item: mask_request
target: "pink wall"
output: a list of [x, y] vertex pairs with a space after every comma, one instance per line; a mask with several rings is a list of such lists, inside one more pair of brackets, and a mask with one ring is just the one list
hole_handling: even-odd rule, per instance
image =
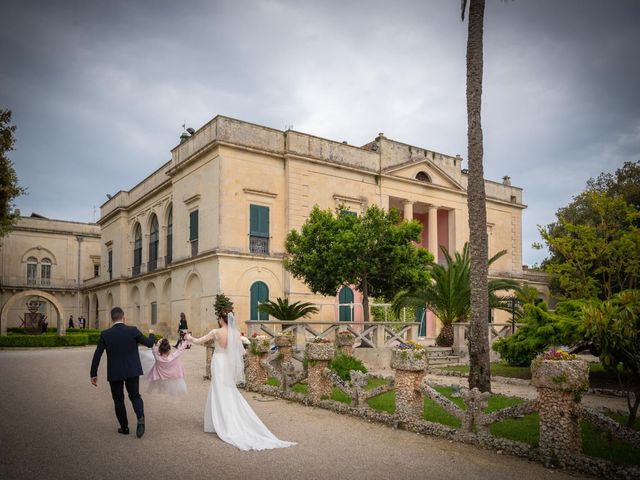
[[421, 241], [420, 246], [424, 248], [428, 248], [428, 214], [425, 213], [423, 214], [414, 213], [414, 220], [418, 220], [422, 224]]

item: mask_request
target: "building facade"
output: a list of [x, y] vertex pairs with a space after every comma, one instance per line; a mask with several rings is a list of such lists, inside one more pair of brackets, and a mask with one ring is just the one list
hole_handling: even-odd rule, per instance
[[[30, 217], [20, 217], [10, 234], [0, 240], [0, 278], [1, 334], [6, 334], [6, 328], [20, 327], [26, 311], [26, 302], [34, 297], [46, 300], [41, 307], [41, 313], [45, 314], [50, 327], [56, 327], [63, 332], [70, 314], [76, 319], [83, 314], [83, 302], [82, 288], [86, 280], [100, 275], [100, 226], [93, 224], [48, 219], [34, 214]], [[87, 328], [96, 326], [99, 320], [96, 310], [91, 318], [87, 311], [84, 315], [88, 322]]]
[[[424, 226], [420, 245], [430, 250], [439, 261], [443, 261], [439, 246], [458, 252], [468, 239], [467, 176], [460, 158], [397, 142], [380, 134], [365, 146], [354, 146], [290, 130], [281, 131], [225, 117], [219, 115], [173, 148], [170, 160], [130, 190], [118, 192], [102, 205], [98, 227], [86, 226], [99, 237], [98, 251], [86, 254], [100, 263], [95, 276], [83, 276], [79, 309], [92, 326], [107, 327], [110, 309], [117, 305], [123, 307], [129, 322], [145, 329], [152, 327], [164, 335], [175, 334], [180, 312], [185, 312], [190, 330], [197, 336], [216, 326], [213, 309], [215, 294], [223, 293], [232, 299], [241, 328], [246, 320], [267, 319], [256, 310], [259, 302], [280, 297], [317, 303], [321, 308], [316, 318], [329, 322], [341, 320], [357, 321], [363, 318], [358, 291], [344, 286], [333, 299], [312, 294], [303, 283], [295, 279], [282, 267], [287, 233], [302, 226], [314, 206], [333, 209], [341, 205], [360, 215], [371, 205], [398, 209], [404, 218], [417, 220]], [[523, 203], [521, 189], [511, 185], [506, 176], [503, 182], [485, 181], [490, 255], [504, 248], [508, 253], [493, 265], [490, 275], [526, 280], [522, 269], [521, 230]], [[428, 315], [423, 319], [422, 336], [433, 337], [438, 333], [437, 320]]]

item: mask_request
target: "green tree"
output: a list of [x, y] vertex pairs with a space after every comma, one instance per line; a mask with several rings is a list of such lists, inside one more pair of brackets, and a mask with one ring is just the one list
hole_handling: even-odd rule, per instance
[[471, 256], [471, 314], [469, 334], [469, 353], [470, 357], [469, 388], [478, 388], [482, 393], [491, 391], [490, 366], [490, 349], [487, 331], [489, 310], [488, 297], [488, 270], [487, 266], [488, 252], [486, 201], [483, 167], [483, 135], [481, 121], [481, 106], [483, 79], [483, 36], [485, 0], [461, 0], [462, 19], [463, 21], [467, 3], [469, 3], [469, 12], [466, 63], [467, 134], [468, 146], [468, 175], [467, 198]]
[[11, 124], [12, 111], [8, 110], [0, 110], [0, 237], [5, 236], [9, 231], [19, 216], [14, 209], [13, 200], [17, 197], [25, 193], [25, 189], [19, 186], [17, 176], [12, 162], [8, 157], [8, 153], [14, 149], [15, 140], [14, 135], [16, 127]]
[[606, 370], [616, 375], [621, 389], [627, 393], [627, 402], [629, 411], [628, 426], [634, 425], [640, 403], [640, 290], [627, 290], [615, 295], [611, 300], [603, 301], [595, 300], [587, 303], [583, 308], [583, 312], [585, 335], [594, 345], [599, 352], [599, 356], [602, 364]]
[[621, 195], [613, 196], [602, 192], [588, 191], [581, 194], [568, 209], [558, 211], [558, 221], [545, 228], [539, 227], [540, 234], [548, 246], [551, 255], [543, 264], [545, 270], [553, 275], [551, 286], [554, 293], [562, 298], [575, 299], [597, 297], [601, 299], [610, 299], [614, 294], [624, 290], [638, 288], [640, 275], [640, 229], [637, 225], [640, 219], [640, 210], [626, 202]]
[[[404, 290], [397, 295], [394, 301], [394, 309], [397, 313], [404, 307], [422, 307], [426, 306], [439, 318], [443, 325], [442, 329], [435, 342], [440, 346], [451, 346], [453, 342], [453, 323], [467, 321], [471, 313], [470, 251], [468, 243], [465, 243], [462, 253], [457, 252], [452, 257], [446, 248], [441, 247], [445, 258], [445, 265], [433, 264], [430, 268], [431, 281], [415, 290]], [[488, 282], [489, 304], [491, 308], [496, 308], [509, 311], [509, 306], [506, 297], [501, 297], [496, 294], [500, 291], [508, 291], [519, 292], [520, 288], [516, 281], [505, 279], [496, 279]], [[505, 249], [489, 259], [488, 266], [505, 254]]]
[[216, 295], [214, 305], [214, 310], [217, 317], [221, 316], [222, 314], [232, 310], [233, 308], [233, 303], [230, 298], [222, 293]]
[[288, 320], [296, 320], [318, 312], [318, 308], [311, 303], [307, 302], [295, 302], [290, 304], [288, 298], [283, 299], [279, 297], [274, 301], [270, 300], [257, 306], [258, 310], [268, 314], [279, 320], [285, 321]]
[[363, 295], [364, 320], [369, 322], [369, 297], [392, 297], [400, 290], [422, 284], [428, 279], [427, 266], [433, 259], [432, 255], [423, 248], [416, 247], [415, 242], [419, 241], [421, 226], [418, 221], [401, 221], [397, 210], [387, 212], [373, 205], [361, 216], [355, 216], [343, 209], [338, 209], [335, 215], [331, 210], [322, 210], [316, 206], [299, 232], [295, 230], [289, 233], [286, 243], [287, 257], [284, 265], [295, 277], [302, 280], [315, 293], [333, 296], [342, 285], [354, 284]]

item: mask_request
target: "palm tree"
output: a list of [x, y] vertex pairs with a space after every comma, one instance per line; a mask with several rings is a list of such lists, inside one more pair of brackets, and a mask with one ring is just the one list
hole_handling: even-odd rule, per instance
[[467, 83], [466, 87], [468, 130], [468, 191], [467, 195], [471, 256], [471, 314], [469, 336], [469, 355], [470, 359], [469, 388], [477, 388], [483, 392], [491, 392], [490, 372], [490, 350], [487, 332], [489, 308], [487, 291], [488, 281], [488, 270], [487, 266], [488, 250], [486, 215], [486, 201], [483, 168], [483, 136], [481, 122], [481, 109], [483, 62], [483, 27], [485, 0], [461, 0], [462, 20], [468, 2], [469, 12], [467, 48]]
[[[445, 265], [433, 264], [430, 270], [431, 282], [420, 290], [399, 292], [393, 303], [394, 311], [398, 312], [404, 307], [427, 307], [439, 318], [443, 325], [442, 329], [436, 340], [436, 344], [440, 346], [451, 346], [453, 342], [453, 323], [467, 321], [471, 313], [471, 291], [470, 276], [471, 264], [469, 244], [465, 243], [462, 253], [456, 252], [453, 258], [445, 247], [440, 247], [445, 257]], [[490, 307], [508, 311], [509, 307], [504, 297], [497, 296], [497, 292], [511, 290], [519, 293], [520, 287], [515, 281], [506, 279], [496, 279], [488, 282], [488, 298]], [[488, 262], [489, 266], [507, 252], [503, 250], [494, 255]]]
[[274, 317], [279, 320], [288, 321], [296, 320], [318, 312], [318, 308], [311, 303], [307, 302], [296, 302], [289, 304], [288, 298], [283, 299], [278, 297], [275, 302], [270, 300], [257, 306], [258, 310]]

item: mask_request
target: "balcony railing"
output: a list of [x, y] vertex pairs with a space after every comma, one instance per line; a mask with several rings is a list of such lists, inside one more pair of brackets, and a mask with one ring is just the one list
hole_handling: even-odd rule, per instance
[[268, 255], [269, 253], [269, 237], [264, 237], [250, 236], [250, 252], [259, 254]]
[[5, 276], [0, 279], [0, 286], [5, 287], [26, 287], [52, 289], [68, 289], [77, 288], [77, 281], [74, 279], [29, 278], [20, 276], [15, 277]]
[[198, 254], [198, 241], [197, 239], [191, 241], [191, 256], [197, 256]]

